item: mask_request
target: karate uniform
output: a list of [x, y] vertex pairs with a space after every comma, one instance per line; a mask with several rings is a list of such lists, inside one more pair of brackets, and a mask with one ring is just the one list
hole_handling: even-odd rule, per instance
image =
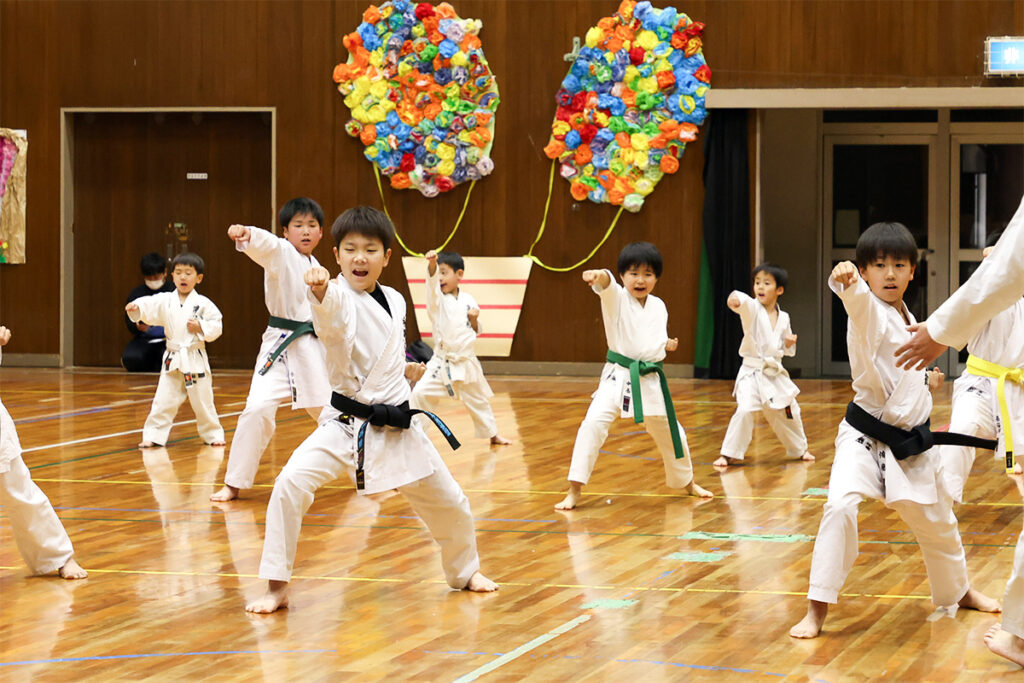
[[[1006, 449], [1002, 420], [997, 394], [997, 379], [975, 375], [966, 370], [954, 383], [951, 419], [949, 431], [998, 441], [995, 457], [1004, 458]], [[998, 314], [970, 340], [967, 348], [972, 355], [1007, 368], [1024, 368], [1024, 299], [1018, 299], [1015, 304]], [[963, 502], [963, 490], [976, 456], [975, 448], [946, 445], [939, 447], [943, 464], [943, 474], [947, 488], [956, 501]], [[1017, 382], [1007, 381], [1004, 388], [1015, 443], [1009, 449], [1016, 454], [1024, 454], [1024, 389]]]
[[[179, 407], [187, 397], [196, 416], [198, 436], [206, 443], [224, 442], [224, 432], [219, 421], [214, 404], [211, 372], [205, 348], [206, 342], [216, 340], [222, 333], [222, 315], [212, 301], [192, 290], [183, 303], [177, 291], [162, 293], [135, 300], [139, 310], [129, 314], [131, 321], [164, 326], [167, 337], [166, 347], [159, 380], [151, 410], [143, 428], [143, 440], [162, 445], [166, 444], [173, 421]], [[193, 318], [199, 319], [201, 331], [193, 334], [187, 330], [187, 321]], [[186, 376], [191, 378], [190, 386], [186, 386]]]
[[738, 312], [745, 333], [738, 352], [744, 361], [738, 372], [733, 393], [737, 403], [737, 409], [730, 421], [721, 449], [721, 454], [734, 459], [743, 459], [752, 437], [755, 414], [761, 411], [776, 435], [786, 448], [788, 456], [798, 458], [807, 452], [807, 444], [796, 396], [800, 392], [781, 363], [782, 356], [795, 356], [796, 346], [785, 347], [784, 339], [792, 333], [788, 314], [778, 308], [777, 319], [773, 327], [768, 313], [760, 302], [742, 292], [734, 291], [731, 296], [737, 296], [741, 303]]
[[[929, 317], [926, 324], [929, 334], [935, 341], [960, 349], [993, 318], [1024, 295], [1024, 220], [1024, 199], [989, 256], [985, 259], [969, 280]], [[1018, 539], [1014, 557], [1013, 571], [1004, 593], [1002, 621], [1003, 629], [1020, 638], [1024, 638], [1024, 531]]]
[[453, 396], [462, 401], [469, 411], [474, 425], [475, 437], [490, 438], [498, 434], [496, 422], [489, 401], [493, 394], [474, 351], [474, 345], [479, 330], [473, 331], [468, 318], [468, 310], [480, 308], [472, 296], [460, 288], [458, 295], [441, 293], [438, 269], [426, 279], [426, 301], [427, 311], [433, 326], [435, 344], [434, 351], [423, 376], [414, 387], [410, 406], [434, 412], [442, 396]]
[[[877, 498], [896, 511], [915, 535], [926, 565], [933, 602], [939, 606], [954, 606], [966, 593], [969, 587], [965, 557], [950, 498], [940, 479], [940, 456], [936, 447], [897, 462], [888, 445], [864, 435], [844, 421], [840, 424], [835, 444], [836, 450], [829, 482], [829, 492], [813, 551], [808, 599], [834, 604], [858, 553], [857, 514], [859, 503], [866, 497]], [[829, 287], [840, 297], [849, 316], [847, 340], [856, 403], [866, 412], [888, 424], [907, 430], [922, 424], [931, 416], [932, 400], [924, 371], [904, 371], [895, 365], [894, 350], [910, 339], [906, 322], [897, 309], [876, 298], [863, 278], [859, 277], [853, 285], [845, 288], [830, 278]], [[905, 304], [901, 308], [911, 324], [915, 322]]]
[[[596, 283], [591, 287], [600, 297], [606, 340], [610, 350], [632, 359], [650, 362], [662, 361], [666, 357], [665, 345], [667, 341], [667, 309], [660, 298], [648, 294], [643, 306], [605, 270], [611, 283], [603, 289]], [[603, 368], [599, 385], [577, 434], [574, 446], [568, 479], [583, 484], [588, 482], [612, 422], [619, 417], [633, 418], [633, 394], [637, 388], [631, 386], [630, 369], [608, 361]], [[659, 378], [653, 373], [639, 377], [644, 419], [643, 426], [654, 440], [663, 460], [667, 486], [674, 488], [684, 488], [693, 480], [692, 464], [684, 428], [677, 425], [686, 457], [676, 459]]]
[[[390, 313], [368, 293], [354, 290], [341, 275], [330, 283], [322, 303], [309, 291], [315, 330], [327, 349], [327, 369], [334, 391], [365, 404], [400, 405], [411, 397], [409, 384], [405, 377], [405, 299], [393, 289], [379, 284], [389, 305]], [[443, 569], [449, 585], [460, 590], [479, 569], [473, 520], [468, 499], [451, 475], [418, 421], [413, 419], [410, 429], [368, 426], [365, 435], [364, 489], [359, 493], [371, 494], [394, 489], [401, 491], [441, 547]], [[266, 515], [266, 534], [259, 575], [268, 580], [290, 581], [302, 518], [313, 501], [316, 490], [347, 472], [355, 479], [356, 437], [363, 420], [352, 417], [340, 422], [340, 412], [328, 405], [321, 414], [319, 427], [296, 449], [276, 480]]]
[[49, 574], [57, 571], [73, 557], [72, 543], [47, 497], [31, 479], [30, 473], [21, 456], [22, 451], [13, 419], [0, 401], [0, 499], [12, 530], [17, 548], [33, 574]]
[[[232, 441], [224, 480], [227, 485], [240, 489], [251, 489], [262, 456], [275, 430], [277, 409], [282, 402], [290, 400], [292, 409], [320, 409], [329, 402], [331, 390], [327, 376], [324, 346], [313, 334], [303, 334], [289, 344], [264, 374], [258, 373], [275, 349], [290, 335], [291, 331], [269, 325], [264, 332], [245, 407], [239, 418]], [[236, 242], [236, 249], [244, 253], [264, 269], [265, 303], [270, 316], [301, 322], [310, 321], [313, 315], [306, 297], [305, 272], [320, 265], [313, 255], [304, 256], [286, 239], [276, 237], [267, 231], [251, 226], [248, 241]]]

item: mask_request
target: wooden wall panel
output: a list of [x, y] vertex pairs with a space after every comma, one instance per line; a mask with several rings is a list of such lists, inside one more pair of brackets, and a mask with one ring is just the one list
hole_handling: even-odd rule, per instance
[[[277, 108], [277, 202], [303, 193], [317, 199], [331, 218], [353, 203], [379, 204], [374, 178], [357, 142], [342, 132], [348, 113], [330, 79], [333, 65], [347, 56], [339, 38], [356, 27], [368, 0], [318, 1], [150, 2], [6, 0], [0, 4], [0, 124], [29, 129], [28, 264], [0, 267], [0, 319], [16, 330], [10, 352], [58, 353], [59, 346], [59, 111], [61, 107], [207, 107], [272, 106]], [[898, 0], [807, 2], [799, 0], [698, 1], [672, 4], [706, 24], [705, 51], [717, 88], [981, 86], [1020, 85], [1020, 79], [987, 82], [982, 75], [983, 37], [1024, 33], [1024, 3], [1008, 0], [909, 2]], [[542, 152], [553, 111], [553, 95], [568, 65], [560, 58], [597, 18], [615, 12], [615, 0], [468, 0], [454, 3], [461, 15], [482, 18], [484, 47], [500, 84], [503, 102], [497, 117], [496, 172], [478, 184], [453, 248], [475, 255], [522, 254], [529, 247], [542, 217], [549, 165]], [[610, 265], [624, 242], [643, 238], [659, 243], [666, 255], [666, 274], [657, 292], [666, 299], [681, 346], [672, 361], [692, 362], [702, 201], [700, 142], [688, 148], [680, 173], [663, 181], [639, 215], [626, 215], [592, 264]], [[577, 361], [598, 360], [604, 348], [596, 301], [578, 281], [580, 275], [534, 272], [512, 359]], [[536, 253], [557, 266], [575, 262], [593, 247], [613, 215], [611, 207], [572, 203], [566, 182], [556, 179], [547, 232]], [[421, 251], [444, 238], [459, 213], [464, 187], [439, 200], [426, 201], [414, 193], [385, 190], [389, 208], [410, 244]], [[384, 280], [405, 290], [397, 262]], [[327, 239], [316, 255], [330, 263]]]

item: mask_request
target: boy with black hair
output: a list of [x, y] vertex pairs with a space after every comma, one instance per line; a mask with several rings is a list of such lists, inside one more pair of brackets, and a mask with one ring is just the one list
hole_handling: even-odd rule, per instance
[[[160, 370], [160, 364], [165, 348], [165, 337], [163, 328], [159, 326], [150, 326], [140, 322], [133, 322], [125, 315], [126, 325], [133, 338], [126, 346], [122, 354], [122, 365], [128, 372], [156, 372]], [[142, 257], [140, 267], [144, 282], [133, 289], [126, 299], [126, 304], [139, 298], [161, 292], [169, 292], [174, 290], [173, 284], [167, 282], [167, 268], [166, 259], [157, 252], [149, 252]]]
[[571, 510], [579, 503], [584, 485], [588, 482], [601, 447], [607, 437], [610, 425], [617, 417], [632, 417], [636, 423], [642, 423], [653, 439], [663, 459], [668, 487], [685, 489], [689, 494], [707, 498], [714, 495], [694, 482], [692, 464], [684, 429], [677, 422], [666, 379], [661, 367], [667, 351], [675, 351], [679, 340], [667, 337], [667, 310], [662, 300], [651, 294], [662, 272], [662, 257], [656, 246], [648, 242], [633, 242], [623, 248], [618, 259], [618, 271], [624, 285], [617, 285], [609, 270], [586, 270], [582, 275], [583, 280], [600, 297], [606, 338], [609, 349], [599, 385], [577, 435], [568, 476], [570, 487], [566, 497], [554, 507], [559, 510]]
[[[267, 510], [265, 542], [258, 576], [269, 581], [266, 595], [246, 606], [248, 612], [269, 613], [288, 605], [288, 591], [302, 519], [319, 488], [346, 472], [355, 480], [359, 494], [372, 494], [396, 489], [404, 495], [440, 546], [445, 577], [450, 587], [478, 592], [495, 591], [498, 586], [480, 572], [473, 519], [467, 499], [413, 414], [421, 412], [409, 408], [409, 373], [420, 366], [407, 366], [404, 353], [406, 302], [396, 291], [377, 282], [390, 257], [394, 228], [387, 215], [371, 207], [355, 207], [341, 214], [331, 228], [335, 256], [342, 273], [332, 281], [326, 269], [314, 266], [305, 276], [315, 329], [327, 349], [327, 368], [334, 392], [316, 430], [297, 448], [277, 478]], [[440, 420], [428, 413], [455, 448], [458, 443]]]
[[[22, 458], [22, 451], [13, 420], [0, 400], [0, 499], [20, 553], [33, 574], [40, 575], [56, 573], [62, 578], [70, 580], [86, 578], [87, 573], [75, 560], [73, 546], [67, 533], [47, 497], [32, 480], [30, 472]], [[10, 330], [0, 324], [0, 348], [8, 343], [11, 337]]]
[[261, 458], [275, 431], [277, 407], [284, 401], [290, 401], [293, 410], [304, 409], [315, 421], [330, 398], [330, 386], [327, 376], [324, 347], [314, 333], [311, 308], [306, 296], [305, 273], [320, 265], [312, 253], [322, 237], [323, 211], [313, 199], [301, 197], [288, 201], [278, 213], [283, 236], [279, 237], [254, 226], [231, 225], [227, 235], [235, 242], [236, 250], [244, 253], [264, 269], [264, 297], [270, 321], [263, 335], [245, 407], [239, 418], [230, 449], [223, 487], [209, 498], [220, 503], [237, 498], [239, 490], [252, 488]]
[[224, 446], [224, 433], [214, 406], [211, 371], [205, 348], [206, 342], [216, 340], [222, 333], [222, 314], [212, 301], [194, 290], [204, 277], [204, 261], [196, 254], [187, 252], [177, 255], [170, 264], [175, 290], [141, 298], [127, 304], [125, 309], [131, 321], [164, 326], [167, 336], [167, 349], [164, 355], [161, 373], [150, 413], [145, 422], [140, 449], [166, 445], [176, 411], [187, 396], [196, 416], [197, 431], [204, 442], [214, 446]]
[[740, 316], [744, 335], [738, 351], [743, 360], [734, 385], [733, 395], [736, 399], [737, 409], [730, 421], [721, 449], [721, 456], [712, 464], [720, 469], [743, 460], [752, 437], [755, 413], [762, 412], [774, 432], [785, 447], [789, 456], [806, 461], [814, 461], [814, 456], [809, 452], [796, 397], [799, 391], [782, 364], [782, 356], [795, 356], [797, 336], [792, 333], [789, 316], [776, 303], [783, 293], [788, 279], [787, 271], [779, 266], [767, 262], [756, 266], [752, 272], [754, 299], [741, 291], [732, 291], [727, 302], [728, 307]]
[[481, 330], [479, 320], [480, 309], [475, 299], [459, 285], [464, 275], [464, 260], [459, 254], [452, 252], [437, 252], [432, 250], [427, 253], [426, 308], [433, 326], [434, 342], [433, 355], [427, 364], [425, 375], [414, 387], [410, 401], [411, 407], [434, 411], [441, 397], [448, 396], [461, 400], [468, 410], [474, 424], [475, 437], [489, 439], [491, 445], [506, 445], [511, 442], [499, 434], [489, 399], [493, 395], [474, 350], [475, 339]]
[[970, 587], [965, 556], [949, 494], [941, 478], [938, 450], [929, 446], [959, 435], [933, 434], [927, 430], [933, 402], [929, 390], [940, 387], [944, 378], [939, 370], [905, 372], [897, 367], [893, 351], [911, 337], [907, 327], [916, 323], [902, 298], [916, 270], [918, 251], [912, 234], [900, 223], [876, 223], [863, 233], [856, 246], [856, 264], [846, 261], [834, 267], [827, 284], [841, 299], [849, 317], [847, 339], [855, 396], [838, 431], [828, 493], [812, 557], [807, 615], [789, 631], [793, 638], [813, 638], [819, 635], [830, 605], [835, 603], [858, 553], [857, 510], [865, 496], [881, 500], [908, 524], [921, 549], [930, 583], [933, 602], [940, 607], [956, 606], [990, 612], [1000, 612], [999, 602]]

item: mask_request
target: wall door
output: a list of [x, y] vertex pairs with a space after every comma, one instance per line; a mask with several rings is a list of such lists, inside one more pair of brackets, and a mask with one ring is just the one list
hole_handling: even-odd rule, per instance
[[[951, 192], [949, 248], [952, 266], [949, 270], [949, 287], [952, 292], [969, 278], [981, 261], [983, 249], [1001, 234], [1018, 207], [1024, 188], [1024, 138], [1019, 124], [987, 124], [953, 123], [950, 141], [950, 184]], [[965, 349], [958, 353], [951, 367], [958, 374], [964, 370], [968, 353]]]
[[[904, 300], [914, 316], [921, 321], [947, 295], [948, 285], [945, 270], [934, 265], [948, 261], [948, 248], [942, 223], [946, 220], [936, 199], [940, 177], [936, 160], [936, 136], [916, 134], [843, 134], [824, 135], [824, 230], [822, 271], [825, 278], [837, 262], [855, 259], [855, 247], [860, 234], [875, 222], [896, 221], [904, 224], [913, 234], [919, 248], [919, 265]], [[823, 372], [828, 375], [849, 375], [849, 366], [846, 341], [847, 316], [839, 298], [826, 289], [823, 301]]]
[[271, 115], [263, 112], [187, 112], [119, 113], [74, 113], [74, 283], [73, 312], [74, 365], [119, 366], [122, 349], [130, 338], [124, 320], [123, 308], [129, 291], [142, 282], [138, 261], [144, 253], [154, 251], [169, 255], [185, 250], [198, 253], [206, 262], [205, 277], [198, 290], [213, 300], [224, 314], [224, 334], [208, 348], [213, 367], [249, 368], [254, 364], [258, 338], [266, 323], [261, 269], [237, 252], [225, 232], [232, 222], [273, 228]]

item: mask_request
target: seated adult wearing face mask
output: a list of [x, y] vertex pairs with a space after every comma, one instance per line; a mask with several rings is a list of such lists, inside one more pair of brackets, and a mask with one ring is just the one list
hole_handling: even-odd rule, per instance
[[[125, 314], [125, 322], [133, 337], [124, 350], [122, 357], [122, 365], [128, 372], [158, 372], [165, 349], [164, 328], [157, 326], [149, 326], [142, 322], [134, 323]], [[127, 297], [126, 304], [139, 298], [162, 292], [174, 291], [174, 285], [166, 280], [166, 260], [158, 253], [152, 252], [143, 256], [140, 265], [144, 283], [134, 288]]]

